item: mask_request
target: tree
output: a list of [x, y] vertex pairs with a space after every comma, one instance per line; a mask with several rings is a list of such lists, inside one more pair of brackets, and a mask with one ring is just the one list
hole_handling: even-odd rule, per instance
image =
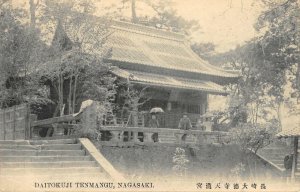
[[123, 122], [124, 117], [128, 115], [129, 117], [127, 118], [132, 118], [133, 125], [136, 127], [138, 126], [138, 113], [140, 109], [145, 103], [151, 99], [147, 92], [148, 87], [141, 88], [135, 86], [131, 83], [130, 78], [126, 80], [128, 81], [119, 81], [115, 84], [117, 85], [118, 99], [117, 104], [115, 108], [116, 111], [121, 111], [120, 115]]
[[37, 0], [36, 2], [33, 0], [29, 0], [29, 5], [30, 21], [30, 26], [33, 32], [34, 30], [35, 32], [36, 26], [36, 14], [40, 6], [42, 0]]
[[155, 12], [156, 14], [149, 19], [150, 23], [152, 23], [152, 25], [159, 26], [162, 28], [173, 28], [173, 31], [180, 31], [189, 32], [198, 30], [200, 27], [197, 21], [195, 20], [191, 20], [189, 21], [180, 16], [178, 16], [176, 10], [172, 8], [173, 1], [169, 0], [160, 0], [156, 1], [144, 0]]
[[192, 50], [202, 58], [207, 59], [213, 54], [215, 50], [215, 46], [214, 44], [209, 42], [210, 43], [195, 43], [191, 45]]
[[56, 24], [56, 29], [51, 48], [48, 55], [47, 70], [43, 72], [45, 77], [50, 80], [52, 85], [56, 91], [57, 95], [57, 106], [54, 115], [55, 117], [58, 113], [65, 114], [65, 108], [68, 114], [75, 112], [76, 106], [78, 110], [78, 102], [84, 98], [94, 99], [108, 104], [107, 101], [110, 100], [114, 92], [113, 82], [114, 80], [108, 73], [109, 66], [102, 61], [102, 58], [106, 56], [110, 51], [103, 47], [106, 36], [109, 35], [107, 28], [108, 23], [103, 19], [94, 17], [92, 14], [94, 10], [91, 1], [82, 0], [75, 3], [68, 1], [64, 1], [60, 3], [56, 3], [52, 1], [45, 1], [45, 5], [41, 19], [44, 26], [49, 26]]
[[[299, 22], [300, 18], [299, 13], [300, 10], [299, 1], [295, 0], [289, 0], [285, 1], [281, 1], [274, 3], [268, 2], [264, 2], [268, 8], [265, 12], [261, 14], [257, 23], [256, 28], [259, 30], [267, 30], [263, 37], [261, 38], [259, 42], [264, 48], [264, 53], [266, 57], [266, 60], [270, 61], [272, 64], [270, 68], [275, 71], [282, 71], [282, 75], [278, 77], [279, 81], [284, 83], [285, 90], [290, 89], [289, 96], [283, 98], [283, 102], [294, 102], [293, 107], [289, 108], [293, 111], [297, 110], [297, 104], [299, 104], [300, 94], [300, 65], [299, 61], [300, 57], [300, 50], [299, 46], [300, 42], [299, 40], [300, 36], [299, 27]], [[292, 85], [288, 88], [287, 88], [290, 83]], [[295, 97], [295, 101], [293, 101]]]
[[255, 154], [260, 149], [270, 144], [274, 138], [274, 134], [276, 130], [276, 121], [275, 124], [270, 123], [266, 126], [267, 125], [261, 125], [253, 126], [253, 124], [249, 123], [239, 124], [239, 126], [230, 130], [231, 136], [231, 143], [238, 144], [243, 152], [247, 153], [247, 150], [252, 150]]
[[299, 19], [299, 2], [294, 0], [289, 0], [282, 3], [264, 1], [267, 8], [260, 16], [256, 24], [256, 29], [262, 32], [262, 35], [249, 41], [246, 44], [228, 52], [217, 56], [210, 60], [219, 63], [225, 61], [234, 68], [240, 70], [242, 76], [237, 85], [228, 87], [232, 92], [232, 98], [229, 110], [231, 114], [236, 114], [232, 118], [239, 116], [240, 111], [247, 111], [247, 121], [249, 121], [255, 126], [259, 121], [266, 120], [271, 120], [275, 117], [267, 116], [273, 112], [277, 113], [277, 118], [280, 125], [281, 119], [280, 109], [283, 103], [292, 98], [285, 95], [287, 84], [292, 83], [292, 95], [297, 96], [299, 92], [297, 86], [299, 59], [299, 31], [297, 27]]
[[[120, 0], [120, 4], [113, 5], [108, 9], [119, 10], [117, 11], [113, 11], [113, 18], [124, 18], [122, 11], [128, 9], [130, 6], [131, 12], [131, 22], [155, 27], [159, 28], [168, 29], [177, 32], [181, 31], [182, 32], [186, 32], [195, 31], [200, 28], [198, 22], [195, 20], [187, 20], [177, 14], [176, 10], [172, 8], [173, 0], [151, 0], [153, 1], [147, 0]], [[142, 5], [143, 5], [152, 9], [154, 12], [146, 15], [142, 15], [137, 12], [138, 8], [142, 9]]]
[[39, 38], [39, 33], [32, 34], [29, 26], [22, 22], [27, 16], [26, 12], [21, 9], [13, 9], [10, 3], [4, 3], [0, 8], [0, 54], [1, 92], [0, 101], [1, 107], [8, 107], [26, 102], [33, 104], [46, 103], [50, 101], [47, 98], [46, 93], [39, 81], [39, 78], [35, 70], [36, 67], [41, 60], [45, 46]]

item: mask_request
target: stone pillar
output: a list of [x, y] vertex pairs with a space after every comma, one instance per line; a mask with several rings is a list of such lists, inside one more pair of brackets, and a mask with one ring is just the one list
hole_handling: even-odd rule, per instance
[[110, 141], [112, 141], [116, 142], [120, 141], [119, 137], [120, 133], [120, 131], [110, 131], [110, 132], [112, 136], [112, 137]]
[[195, 140], [196, 144], [202, 145], [206, 143], [207, 140], [206, 135], [202, 134], [197, 134], [199, 135], [195, 135]]
[[182, 138], [184, 134], [185, 133], [176, 133], [174, 134], [176, 138], [176, 143], [181, 144], [183, 143], [183, 139]]
[[83, 133], [88, 133], [92, 130], [95, 130], [97, 127], [97, 103], [93, 101], [90, 105], [85, 108], [82, 113], [82, 129]]
[[168, 101], [167, 106], [167, 111], [171, 111], [172, 109], [172, 105], [171, 101]]
[[154, 142], [152, 138], [152, 135], [155, 133], [147, 132], [142, 133], [144, 134], [144, 142], [149, 143], [150, 143]]
[[133, 141], [136, 142], [140, 142], [140, 140], [138, 138], [138, 132], [133, 132]]

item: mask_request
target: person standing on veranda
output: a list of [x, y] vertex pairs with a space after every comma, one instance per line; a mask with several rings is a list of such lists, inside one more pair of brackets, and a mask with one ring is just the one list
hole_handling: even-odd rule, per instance
[[[151, 118], [148, 125], [150, 128], [157, 128], [159, 127], [159, 123], [156, 117], [157, 116], [153, 114], [152, 113]], [[154, 133], [152, 136], [153, 141], [156, 142], [158, 141], [158, 133]]]
[[[179, 122], [178, 128], [184, 130], [189, 130], [193, 127], [192, 126], [190, 119], [188, 117], [186, 112], [185, 112]], [[182, 137], [182, 141], [185, 141], [186, 140], [187, 134], [184, 134]]]

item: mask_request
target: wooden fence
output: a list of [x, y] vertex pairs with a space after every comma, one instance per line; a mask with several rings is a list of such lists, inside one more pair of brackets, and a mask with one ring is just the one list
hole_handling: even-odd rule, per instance
[[30, 138], [30, 126], [29, 124], [30, 110], [27, 104], [21, 104], [23, 105], [14, 106], [9, 108], [3, 109], [0, 110], [0, 140], [13, 140], [26, 139]]

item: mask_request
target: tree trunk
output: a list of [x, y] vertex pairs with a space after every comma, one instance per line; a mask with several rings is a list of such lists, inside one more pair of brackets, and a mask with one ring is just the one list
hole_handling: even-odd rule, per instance
[[59, 110], [61, 115], [64, 113], [63, 108], [64, 108], [63, 105], [63, 76], [61, 73], [59, 76], [59, 85], [60, 83], [59, 88], [60, 88], [59, 91]]
[[299, 99], [300, 95], [299, 97], [300, 90], [300, 64], [299, 62], [297, 66], [296, 81], [296, 91], [298, 92], [297, 103], [299, 103], [299, 102], [300, 97]]
[[59, 114], [62, 106], [61, 103], [61, 79], [59, 74], [58, 83], [58, 112]]
[[72, 111], [73, 115], [75, 113], [75, 109], [76, 105], [75, 107], [76, 103], [76, 93], [77, 85], [78, 75], [76, 71], [74, 82], [73, 93], [73, 100]]
[[71, 114], [73, 110], [72, 109], [72, 83], [73, 75], [74, 74], [70, 75], [69, 86], [68, 101], [68, 114]]
[[29, 0], [30, 12], [30, 25], [32, 30], [34, 31], [36, 27], [36, 3], [35, 5], [34, 0]]
[[132, 23], [137, 23], [136, 9], [135, 2], [136, 4], [136, 0], [132, 0], [131, 3], [132, 18]]
[[277, 111], [277, 115], [279, 123], [279, 130], [277, 130], [278, 132], [282, 131], [282, 112], [283, 102], [279, 102], [278, 104]]
[[133, 125], [134, 127], [138, 127], [138, 104], [136, 101], [133, 106], [132, 115]]
[[[57, 105], [54, 112], [52, 116], [55, 117], [57, 116], [59, 107], [59, 101], [58, 99]], [[60, 88], [55, 85], [57, 84], [53, 83], [53, 86], [56, 92], [59, 94], [59, 90]]]

